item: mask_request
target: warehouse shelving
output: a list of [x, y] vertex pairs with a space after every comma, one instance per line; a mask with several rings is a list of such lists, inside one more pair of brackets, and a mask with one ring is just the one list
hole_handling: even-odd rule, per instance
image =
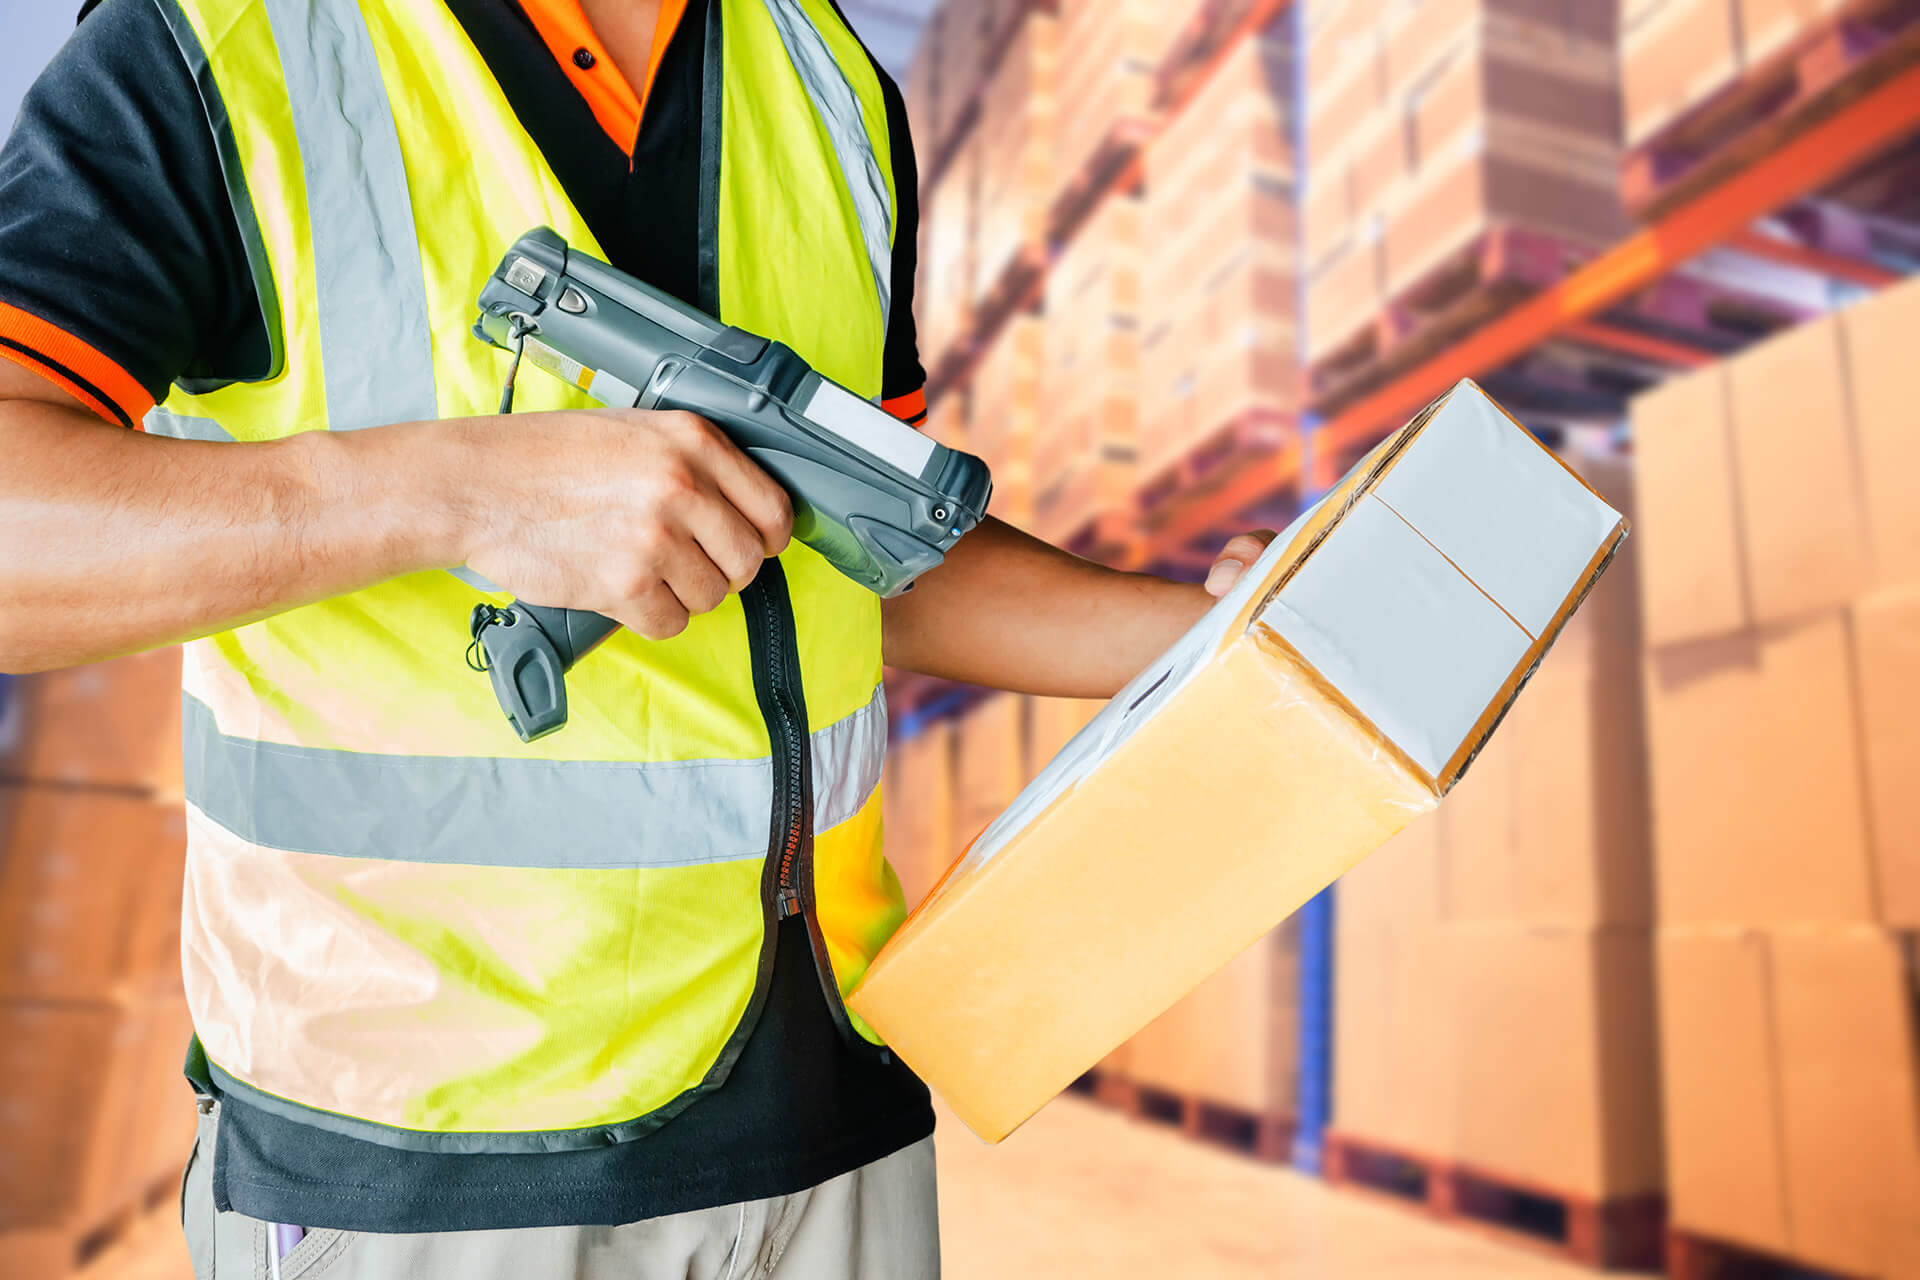
[[[1635, 207], [1645, 220], [1615, 244], [1552, 261], [1552, 245], [1524, 261], [1506, 297], [1454, 333], [1385, 358], [1362, 380], [1311, 393], [1297, 437], [1223, 466], [1176, 472], [1185, 483], [1170, 491], [1166, 475], [1138, 477], [1134, 506], [1094, 517], [1069, 544], [1076, 550], [1119, 567], [1196, 576], [1225, 537], [1244, 528], [1282, 525], [1409, 416], [1460, 378], [1474, 377], [1551, 441], [1563, 430], [1602, 432], [1617, 451], [1632, 447], [1622, 424], [1628, 399], [1675, 374], [1710, 364], [1920, 268], [1920, 20], [1920, 5], [1843, 5], [1842, 22], [1864, 12], [1893, 15], [1872, 47], [1835, 42], [1839, 25], [1821, 29], [1755, 73], [1774, 76], [1790, 62], [1798, 79], [1790, 97], [1770, 98], [1736, 85], [1723, 100], [1750, 110], [1746, 132]], [[1142, 149], [1235, 49], [1290, 9], [1289, 0], [1267, 0], [1223, 22], [1228, 6], [1213, 6], [1193, 24], [1183, 76], [1162, 78], [1158, 122], [1108, 150], [1091, 176], [1055, 207], [1048, 248], [1054, 257], [1101, 202], [1140, 190]], [[1659, 1207], [1633, 1198], [1589, 1204], [1435, 1164], [1435, 1194], [1456, 1194], [1448, 1217], [1497, 1221], [1493, 1203], [1557, 1206], [1561, 1254], [1590, 1262], [1625, 1251], [1646, 1261]], [[1293, 1160], [1302, 1169], [1320, 1171], [1330, 1108], [1330, 988], [1336, 896], [1330, 889], [1301, 910], [1300, 1094]], [[909, 734], [921, 719], [962, 711], [974, 692], [943, 682], [911, 679], [893, 684]], [[938, 374], [937, 391], [963, 386], [994, 328], [988, 324]], [[1044, 266], [1012, 312], [1037, 305], [1044, 285]], [[1339, 1150], [1331, 1172], [1352, 1179], [1350, 1153]], [[1088, 1084], [1124, 1100], [1114, 1081], [1096, 1078]]]
[[1920, 66], [1910, 67], [1788, 142], [1698, 193], [1525, 302], [1324, 417], [1298, 453], [1245, 469], [1230, 482], [1189, 502], [1134, 538], [1122, 562], [1137, 569], [1202, 539], [1218, 539], [1248, 510], [1302, 486], [1325, 488], [1352, 460], [1416, 409], [1462, 377], [1483, 377], [1555, 341], [1581, 342], [1679, 368], [1705, 363], [1718, 354], [1617, 325], [1606, 316], [1609, 310], [1720, 245], [1864, 285], [1886, 284], [1898, 276], [1880, 267], [1756, 232], [1753, 224], [1834, 182], [1890, 146], [1920, 131]]

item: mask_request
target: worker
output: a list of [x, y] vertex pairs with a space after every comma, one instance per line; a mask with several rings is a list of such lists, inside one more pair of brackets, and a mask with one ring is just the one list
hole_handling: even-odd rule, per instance
[[[924, 1087], [841, 1002], [906, 911], [881, 851], [882, 665], [1042, 695], [1109, 696], [1195, 621], [1264, 545], [1250, 534], [1227, 545], [1207, 588], [1104, 570], [989, 519], [905, 597], [883, 603], [791, 540], [789, 497], [709, 424], [683, 413], [596, 409], [557, 379], [521, 380], [519, 414], [494, 414], [508, 358], [469, 335], [476, 290], [517, 235], [538, 225], [736, 326], [777, 337], [836, 380], [917, 423], [925, 412], [912, 320], [917, 175], [900, 96], [829, 0], [98, 0], [29, 93], [0, 158], [0, 670], [42, 671], [183, 641], [187, 866], [181, 951], [196, 1039], [186, 1063], [200, 1122], [182, 1193], [186, 1234], [198, 1277], [446, 1280], [779, 1276], [908, 1280], [938, 1274], [931, 1103]], [[522, 599], [610, 614], [626, 628], [573, 673], [566, 731], [522, 746], [462, 656], [474, 591], [455, 572], [479, 574]]]

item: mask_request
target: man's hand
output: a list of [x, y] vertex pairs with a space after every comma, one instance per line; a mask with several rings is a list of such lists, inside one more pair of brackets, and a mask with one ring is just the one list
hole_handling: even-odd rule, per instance
[[1205, 589], [1215, 598], [1223, 597], [1231, 591], [1247, 570], [1266, 550], [1278, 535], [1273, 530], [1261, 530], [1236, 536], [1226, 544], [1212, 566], [1205, 581]]
[[466, 564], [530, 603], [600, 612], [650, 640], [670, 638], [752, 581], [765, 559], [784, 550], [791, 536], [792, 507], [785, 491], [711, 424], [693, 414], [626, 409], [469, 420], [483, 455], [506, 463], [484, 468], [496, 476], [466, 546]]

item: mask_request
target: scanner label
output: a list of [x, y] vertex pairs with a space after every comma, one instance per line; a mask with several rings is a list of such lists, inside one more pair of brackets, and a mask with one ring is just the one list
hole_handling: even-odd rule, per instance
[[594, 371], [586, 369], [580, 362], [574, 360], [530, 335], [525, 340], [525, 358], [539, 368], [583, 390], [587, 389], [592, 381]]

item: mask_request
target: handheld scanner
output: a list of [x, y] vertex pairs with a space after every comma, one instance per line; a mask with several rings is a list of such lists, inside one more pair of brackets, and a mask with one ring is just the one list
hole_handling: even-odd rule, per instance
[[[524, 341], [524, 360], [610, 406], [689, 411], [708, 419], [788, 491], [794, 509], [794, 536], [854, 581], [888, 599], [906, 590], [984, 517], [992, 487], [987, 465], [977, 457], [943, 447], [821, 374], [785, 345], [729, 326], [568, 245], [553, 231], [540, 227], [517, 240], [481, 291], [475, 336], [511, 351]], [[566, 723], [564, 672], [617, 627], [610, 619], [517, 603], [508, 610], [482, 604], [473, 617], [474, 639], [509, 718], [524, 741], [550, 733]]]

